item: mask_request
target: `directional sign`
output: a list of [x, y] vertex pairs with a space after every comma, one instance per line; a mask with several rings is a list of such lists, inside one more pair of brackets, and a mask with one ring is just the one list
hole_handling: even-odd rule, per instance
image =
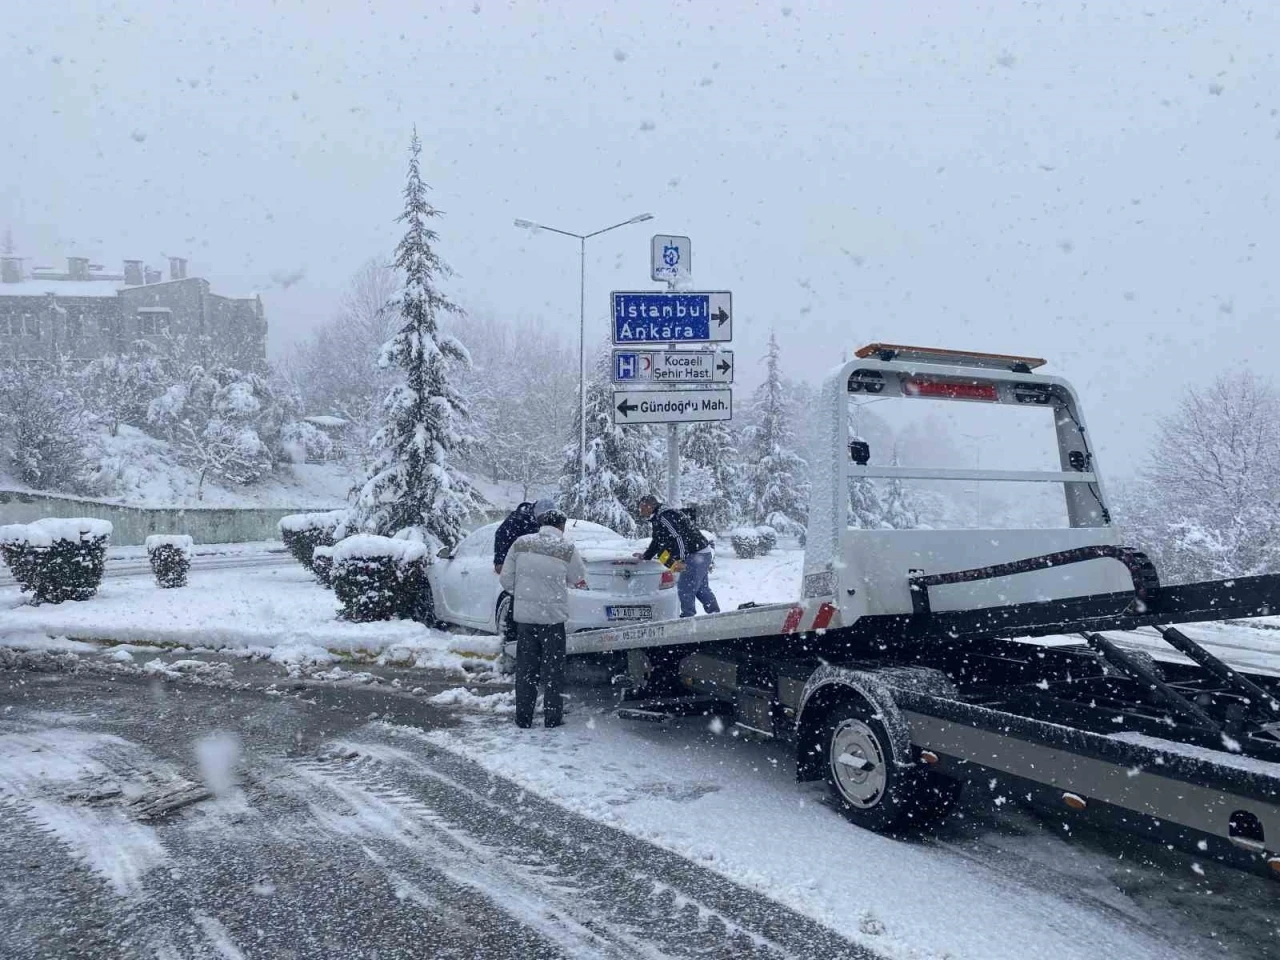
[[729, 291], [701, 292], [624, 291], [611, 293], [612, 337], [614, 345], [625, 346], [648, 344], [728, 342], [732, 340], [732, 295]]
[[733, 352], [726, 350], [709, 351], [637, 350], [614, 349], [613, 354], [613, 379], [615, 383], [694, 383], [705, 384], [733, 382]]
[[613, 391], [613, 420], [616, 425], [663, 423], [686, 423], [732, 419], [732, 391], [727, 388], [698, 390]]
[[653, 280], [672, 282], [691, 276], [691, 242], [688, 237], [665, 235], [654, 235], [651, 240], [651, 276]]

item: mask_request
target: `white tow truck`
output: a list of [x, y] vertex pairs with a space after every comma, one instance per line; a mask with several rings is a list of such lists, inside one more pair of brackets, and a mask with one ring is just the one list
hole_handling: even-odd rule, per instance
[[[569, 653], [625, 656], [631, 687], [620, 713], [642, 720], [715, 713], [759, 736], [794, 741], [799, 780], [827, 779], [839, 806], [854, 823], [880, 831], [924, 824], [945, 814], [966, 781], [998, 779], [1014, 787], [1013, 794], [1075, 818], [1104, 821], [1280, 878], [1280, 680], [1234, 670], [1172, 624], [1257, 617], [1280, 611], [1280, 575], [1164, 586], [1146, 555], [1119, 542], [1078, 398], [1065, 379], [1035, 373], [1043, 360], [872, 343], [827, 377], [818, 408], [826, 458], [812, 465], [812, 492], [800, 597], [794, 602], [743, 607], [718, 614], [580, 632], [569, 637]], [[865, 395], [1043, 409], [1042, 429], [1056, 437], [1057, 470], [1012, 470], [915, 467], [877, 462], [867, 443], [850, 436], [849, 401]], [[849, 523], [850, 483], [862, 479], [1050, 484], [1061, 490], [1064, 522], [1059, 528], [860, 530]], [[1182, 658], [1159, 663], [1112, 641], [1102, 631], [1153, 627]], [[1031, 638], [1077, 634], [1083, 642], [1045, 644]]]

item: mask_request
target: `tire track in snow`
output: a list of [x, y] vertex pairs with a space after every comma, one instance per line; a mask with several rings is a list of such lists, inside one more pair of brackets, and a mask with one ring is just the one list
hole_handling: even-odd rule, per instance
[[338, 754], [360, 753], [357, 758], [310, 765], [308, 776], [371, 796], [403, 813], [382, 812], [392, 821], [405, 816], [438, 849], [466, 850], [465, 863], [484, 863], [505, 884], [514, 883], [547, 898], [588, 929], [606, 932], [618, 948], [649, 950], [627, 954], [672, 957], [721, 955], [748, 958], [867, 958], [875, 955], [842, 939], [826, 927], [677, 856], [599, 824], [585, 821], [447, 752], [403, 751], [371, 729], [370, 738], [336, 743]]

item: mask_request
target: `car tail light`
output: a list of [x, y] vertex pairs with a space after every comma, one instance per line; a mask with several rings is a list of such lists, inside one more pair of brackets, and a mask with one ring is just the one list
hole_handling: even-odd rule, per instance
[[668, 589], [674, 586], [676, 582], [675, 574], [669, 571], [665, 571], [661, 574], [660, 589]]

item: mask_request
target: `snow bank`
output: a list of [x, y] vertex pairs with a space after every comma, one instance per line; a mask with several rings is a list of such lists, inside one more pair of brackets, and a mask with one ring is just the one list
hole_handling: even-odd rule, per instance
[[[263, 655], [286, 665], [325, 662], [345, 657], [373, 660], [385, 656], [403, 664], [461, 670], [464, 661], [496, 658], [496, 638], [448, 634], [409, 620], [357, 623], [338, 620], [339, 601], [297, 566], [208, 570], [182, 590], [157, 590], [150, 581], [132, 578], [106, 579], [93, 601], [55, 605], [0, 607], [0, 647], [19, 640], [29, 645], [36, 636], [126, 644], [175, 646]], [[5, 601], [17, 593], [0, 592]]]
[[177, 549], [183, 557], [190, 559], [194, 552], [194, 541], [191, 536], [183, 534], [152, 535], [145, 538], [145, 548], [148, 554], [161, 547], [172, 547]]
[[282, 518], [278, 523], [279, 531], [293, 533], [319, 529], [331, 529], [339, 525], [347, 516], [347, 510], [337, 510], [333, 511], [306, 513], [289, 515]]
[[351, 560], [383, 557], [392, 559], [400, 564], [418, 561], [426, 557], [426, 548], [423, 543], [405, 539], [397, 539], [367, 534], [359, 534], [345, 538], [332, 548], [332, 556], [335, 563], [339, 564]]
[[43, 518], [27, 526], [44, 532], [53, 540], [79, 541], [84, 539], [105, 538], [109, 539], [113, 531], [113, 526], [109, 521], [93, 518]]

